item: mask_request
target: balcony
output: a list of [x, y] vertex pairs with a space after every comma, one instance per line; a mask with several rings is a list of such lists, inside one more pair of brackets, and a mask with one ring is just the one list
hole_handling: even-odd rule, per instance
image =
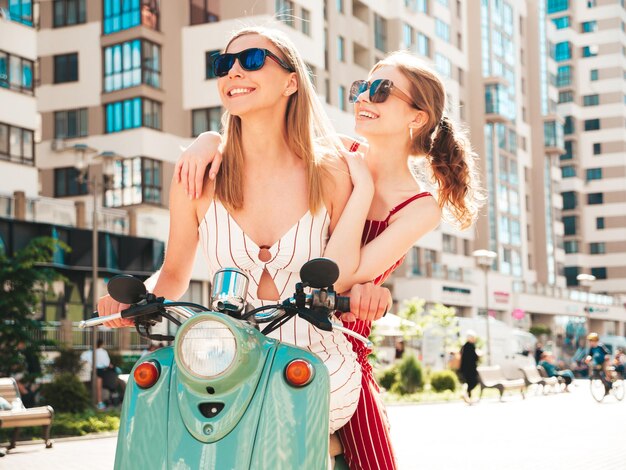
[[562, 119], [555, 115], [549, 115], [544, 120], [544, 145], [546, 153], [551, 154], [561, 155], [566, 152], [564, 140], [564, 131]]
[[490, 122], [496, 122], [505, 123], [510, 121], [505, 104], [508, 100], [505, 87], [501, 84], [487, 84], [485, 87], [485, 108], [486, 120]]

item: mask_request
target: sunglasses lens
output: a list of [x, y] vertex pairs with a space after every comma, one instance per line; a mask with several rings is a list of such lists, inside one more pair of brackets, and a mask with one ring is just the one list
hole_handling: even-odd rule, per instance
[[390, 82], [389, 80], [376, 80], [372, 82], [370, 89], [370, 100], [374, 103], [381, 103], [385, 101], [389, 96]]
[[351, 86], [349, 97], [349, 102], [354, 103], [357, 101], [360, 94], [367, 90], [368, 85], [367, 81], [361, 80], [353, 82]]
[[254, 71], [258, 70], [264, 66], [265, 60], [266, 55], [263, 49], [256, 48], [253, 48], [242, 51], [240, 54], [239, 59], [243, 69], [249, 71]]
[[213, 64], [214, 70], [214, 74], [219, 77], [222, 77], [227, 75], [229, 71], [232, 67], [234, 63], [235, 57], [233, 54], [219, 54], [214, 60]]

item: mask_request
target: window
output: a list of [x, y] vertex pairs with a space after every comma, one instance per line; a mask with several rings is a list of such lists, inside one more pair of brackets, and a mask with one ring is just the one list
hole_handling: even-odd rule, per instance
[[577, 206], [577, 193], [573, 191], [567, 191], [569, 192], [564, 192], [560, 195], [562, 195], [563, 205], [563, 210], [568, 210], [575, 209]]
[[566, 28], [570, 26], [570, 17], [568, 16], [561, 16], [563, 17], [552, 18], [552, 21], [557, 29], [562, 29]]
[[569, 9], [569, 0], [548, 0], [547, 3], [547, 13], [549, 14], [558, 12], [563, 11]]
[[79, 181], [79, 170], [73, 167], [69, 167], [65, 168], [58, 168], [54, 169], [54, 196], [58, 197], [75, 196], [88, 194], [88, 187], [86, 179]]
[[435, 20], [435, 34], [440, 38], [448, 42], [450, 41], [450, 28], [448, 24], [441, 20], [437, 18]]
[[597, 31], [597, 23], [594, 19], [594, 21], [590, 21], [584, 22], [581, 24], [581, 28], [583, 33], [589, 33]]
[[405, 48], [410, 48], [414, 43], [414, 36], [415, 36], [413, 27], [410, 25], [404, 22], [403, 27], [403, 43]]
[[340, 85], [338, 89], [338, 103], [339, 107], [342, 111], [346, 111], [347, 110], [346, 97], [346, 89], [345, 87]]
[[593, 69], [591, 70], [590, 71], [590, 81], [597, 81], [598, 79], [598, 71], [597, 69]]
[[587, 202], [590, 206], [591, 205], [603, 204], [603, 193], [591, 193], [587, 195]]
[[[160, 0], [104, 0], [103, 17], [103, 25], [104, 35], [108, 34], [142, 25], [155, 30], [159, 30], [160, 13], [159, 8]], [[191, 10], [193, 15], [193, 6], [194, 0], [192, 0]]]
[[205, 53], [205, 79], [212, 79], [216, 77], [214, 70], [213, 64], [216, 58], [220, 54], [220, 50], [213, 50]]
[[564, 216], [563, 218], [564, 232], [565, 235], [574, 235], [576, 234], [577, 226], [577, 216]]
[[418, 33], [417, 37], [417, 41], [418, 53], [423, 56], [428, 57], [430, 57], [430, 39], [425, 35], [421, 33]]
[[338, 60], [342, 62], [345, 62], [345, 41], [343, 37], [342, 36], [338, 36], [337, 41], [337, 52]]
[[195, 137], [199, 135], [203, 132], [210, 131], [221, 132], [221, 118], [223, 113], [222, 108], [218, 106], [216, 107], [192, 110], [192, 136]]
[[577, 253], [579, 252], [579, 244], [577, 240], [570, 240], [564, 242], [564, 249], [566, 254]]
[[344, 4], [343, 0], [335, 0], [336, 6], [336, 10], [340, 13], [344, 13]]
[[135, 86], [143, 83], [159, 89], [161, 64], [160, 55], [160, 46], [146, 40], [136, 39], [105, 48], [104, 53], [105, 58], [104, 65], [104, 91], [109, 92]]
[[86, 9], [85, 0], [54, 0], [53, 5], [53, 27], [60, 27], [69, 26], [77, 24], [81, 24], [86, 22]]
[[449, 59], [442, 55], [436, 52], [435, 57], [435, 63], [436, 69], [439, 73], [445, 77], [449, 78], [451, 75], [451, 64]]
[[570, 65], [566, 65], [557, 67], [557, 75], [556, 86], [559, 87], [567, 86], [571, 84], [572, 68]]
[[112, 187], [105, 192], [105, 205], [108, 207], [117, 207], [136, 204], [146, 203], [161, 204], [162, 180], [162, 164], [160, 161], [143, 157], [136, 157], [115, 162]]
[[589, 244], [589, 250], [590, 254], [605, 254], [606, 252], [605, 243], [603, 242], [595, 242]]
[[590, 131], [599, 130], [600, 128], [600, 119], [590, 119], [584, 121], [584, 130], [586, 131]]
[[580, 272], [580, 268], [578, 267], [565, 267], [564, 270], [564, 275], [566, 278], [566, 282], [567, 286], [577, 286], [578, 282], [576, 278], [577, 276]]
[[596, 229], [600, 230], [605, 228], [605, 218], [603, 217], [597, 217], [596, 220]]
[[374, 18], [374, 23], [375, 45], [376, 49], [385, 52], [387, 51], [387, 21], [382, 17], [375, 13]]
[[573, 159], [574, 155], [574, 142], [570, 140], [568, 140], [564, 142], [564, 146], [566, 153], [560, 155], [560, 160], [569, 160]]
[[61, 83], [78, 81], [78, 56], [77, 52], [72, 54], [58, 55], [54, 56], [54, 83]]
[[582, 50], [582, 56], [585, 58], [597, 56], [598, 51], [598, 47], [596, 46], [584, 46]]
[[457, 252], [457, 241], [456, 237], [453, 236], [448, 234], [443, 234], [442, 242], [442, 246], [443, 252], [447, 253], [456, 254]]
[[34, 65], [33, 61], [26, 59], [0, 51], [0, 88], [6, 88], [23, 93], [32, 95], [34, 90], [34, 84], [33, 75]]
[[595, 106], [599, 104], [599, 96], [598, 94], [594, 94], [592, 95], [587, 95], [583, 96], [583, 105], [586, 106]]
[[564, 134], [566, 135], [574, 133], [575, 129], [575, 119], [571, 116], [565, 116], [564, 129]]
[[106, 117], [106, 133], [111, 133], [139, 127], [147, 127], [157, 129], [161, 129], [161, 104], [157, 102], [144, 98], [131, 98], [132, 99], [107, 104], [105, 109]]
[[571, 60], [571, 43], [567, 41], [556, 44], [555, 49], [555, 60], [560, 61]]
[[304, 35], [311, 36], [311, 15], [309, 10], [302, 8], [301, 13], [301, 29]]
[[293, 1], [289, 0], [276, 0], [275, 4], [276, 14], [279, 20], [291, 27], [295, 27], [294, 24], [294, 14], [295, 10]]
[[602, 144], [600, 143], [594, 143], [593, 146], [593, 155], [600, 155], [602, 152]]
[[562, 91], [564, 92], [559, 92], [558, 102], [561, 103], [571, 102], [574, 100], [574, 96], [572, 91]]
[[576, 175], [576, 168], [575, 166], [567, 165], [569, 166], [564, 166], [561, 168], [562, 174], [562, 178], [566, 178], [575, 177]]
[[602, 168], [592, 168], [586, 170], [586, 180], [588, 181], [602, 179]]
[[83, 108], [81, 109], [59, 111], [54, 113], [54, 131], [55, 139], [64, 139], [69, 138], [84, 137], [88, 135], [87, 108]]
[[607, 268], [605, 267], [598, 267], [594, 268], [591, 268], [591, 274], [597, 278], [595, 279], [607, 279]]
[[29, 26], [33, 26], [33, 4], [32, 0], [0, 0], [0, 9], [8, 13], [7, 19]]
[[34, 131], [12, 126], [6, 124], [0, 123], [0, 160], [5, 160], [17, 163], [34, 166]]

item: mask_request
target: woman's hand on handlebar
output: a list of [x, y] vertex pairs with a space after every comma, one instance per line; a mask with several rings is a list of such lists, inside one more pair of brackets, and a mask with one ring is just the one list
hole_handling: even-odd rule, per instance
[[[120, 312], [130, 307], [130, 305], [121, 303], [113, 299], [110, 295], [106, 295], [98, 300], [98, 314], [100, 317], [107, 316]], [[127, 319], [115, 319], [104, 323], [103, 325], [111, 328], [132, 327], [134, 326], [134, 321]]]
[[351, 322], [358, 320], [369, 321], [375, 321], [382, 317], [392, 305], [392, 297], [389, 289], [376, 285], [372, 282], [364, 284], [356, 284], [346, 295], [350, 297], [351, 312], [341, 315], [342, 321]]

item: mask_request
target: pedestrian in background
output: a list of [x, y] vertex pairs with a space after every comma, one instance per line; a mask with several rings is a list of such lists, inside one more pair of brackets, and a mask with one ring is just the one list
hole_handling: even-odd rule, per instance
[[467, 387], [463, 393], [463, 398], [467, 403], [471, 404], [471, 394], [473, 389], [478, 385], [479, 381], [477, 369], [477, 365], [479, 357], [475, 347], [476, 337], [476, 333], [472, 330], [468, 330], [466, 335], [467, 339], [460, 351], [461, 356], [460, 367], [460, 372]]
[[537, 342], [536, 344], [534, 356], [535, 358], [536, 364], [539, 364], [541, 360], [541, 357], [544, 352], [542, 343], [541, 342]]

